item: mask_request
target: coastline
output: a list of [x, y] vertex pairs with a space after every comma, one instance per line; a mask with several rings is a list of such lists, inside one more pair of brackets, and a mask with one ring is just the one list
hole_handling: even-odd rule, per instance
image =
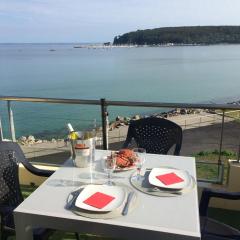
[[[78, 49], [78, 48], [93, 49], [108, 49], [127, 48], [141, 48], [164, 47], [184, 47], [203, 46], [219, 46], [224, 45], [222, 46], [235, 45], [240, 45], [240, 43], [228, 43], [210, 44], [199, 44], [195, 43], [191, 44], [179, 44], [171, 43], [168, 43], [164, 44], [148, 44], [144, 45], [130, 44], [109, 44], [111, 45], [97, 44], [79, 45], [74, 45], [73, 48]], [[48, 51], [52, 51], [51, 49]]]
[[[169, 119], [171, 121], [178, 122], [182, 122], [182, 124], [186, 124], [186, 120], [193, 117], [193, 118], [197, 119], [203, 116], [205, 116], [210, 114], [214, 114], [215, 112], [207, 110], [195, 109], [173, 109], [171, 110], [166, 112], [166, 111], [158, 113], [154, 113], [149, 115], [139, 114], [129, 117], [119, 116], [118, 115], [114, 121], [109, 122], [109, 127], [108, 127], [110, 138], [115, 139], [120, 136], [118, 130], [125, 127], [129, 125], [130, 121], [148, 117], [156, 117]], [[66, 135], [66, 136], [61, 138], [55, 136], [51, 137], [43, 136], [42, 138], [34, 137], [38, 135], [39, 134], [35, 134], [35, 136], [31, 135], [27, 136], [22, 136], [16, 141], [22, 145], [35, 145], [52, 143], [56, 144], [58, 143], [65, 142], [66, 144], [67, 134]], [[97, 135], [101, 137], [101, 127], [97, 127]], [[112, 140], [109, 141], [112, 142]], [[193, 120], [192, 123], [194, 122]]]
[[[125, 115], [117, 116], [109, 121], [109, 132], [113, 131], [114, 129], [118, 129], [124, 126], [128, 126], [131, 120], [137, 120], [141, 118], [151, 117], [155, 117], [166, 118], [174, 121], [175, 118], [181, 122], [185, 122], [188, 118], [188, 116], [197, 117], [201, 118], [202, 115], [211, 114], [216, 114], [216, 111], [212, 110], [204, 109], [206, 110], [200, 109], [196, 109], [181, 108], [177, 109], [170, 109], [167, 111], [161, 111], [134, 113], [134, 115]], [[25, 135], [17, 135], [17, 141], [23, 145], [29, 144], [29, 145], [33, 144], [54, 142], [60, 142], [66, 140], [68, 133], [67, 129], [64, 127], [62, 127], [57, 130], [45, 130], [38, 132], [31, 132]], [[240, 105], [240, 97], [228, 97], [222, 102], [217, 101], [218, 103], [222, 103], [236, 105]], [[97, 131], [101, 136], [101, 123], [98, 119]], [[77, 128], [77, 130], [90, 130], [89, 126], [85, 128]], [[215, 103], [212, 101], [210, 102], [203, 102], [206, 103]], [[60, 126], [66, 126], [64, 124]], [[7, 138], [4, 139], [8, 140]], [[224, 98], [221, 99], [224, 100]], [[186, 123], [183, 124], [186, 125]]]
[[[205, 117], [206, 118], [211, 118], [211, 116], [218, 115], [217, 111], [209, 109], [201, 109], [181, 108], [176, 109], [172, 109], [168, 111], [156, 112], [150, 113], [152, 114], [147, 114], [141, 113], [130, 116], [116, 116], [115, 120], [109, 122], [108, 127], [108, 132], [113, 132], [118, 129], [129, 125], [130, 121], [148, 117], [152, 117], [163, 118], [168, 119], [186, 128], [187, 121], [190, 121], [189, 125], [194, 125], [194, 124], [198, 125], [198, 120], [195, 119], [200, 119], [200, 122], [202, 121], [201, 118]], [[23, 145], [48, 143], [50, 142], [55, 143], [59, 142], [66, 141], [67, 135], [67, 130], [66, 135], [62, 134], [63, 137], [59, 137], [59, 133], [53, 132], [46, 135], [43, 134], [45, 131], [35, 134], [35, 136], [43, 136], [41, 137], [36, 137], [36, 138], [32, 135], [26, 136], [22, 136], [18, 138], [18, 142]], [[225, 103], [229, 104], [240, 105], [240, 100], [235, 99]], [[101, 126], [99, 126], [95, 129], [99, 137], [101, 134]], [[116, 138], [115, 134], [113, 134], [112, 138]], [[61, 131], [62, 133], [62, 128]]]
[[[194, 119], [198, 119], [201, 117], [208, 117], [206, 116], [216, 113], [211, 111], [206, 110], [206, 111], [198, 109], [174, 109], [167, 112], [155, 113], [148, 115], [143, 115], [139, 114], [129, 117], [117, 116], [115, 120], [110, 122], [108, 129], [110, 137], [113, 139], [119, 138], [119, 129], [126, 133], [126, 127], [128, 128], [130, 121], [148, 117], [164, 118], [177, 123], [183, 126], [186, 121], [190, 121], [194, 125]], [[35, 137], [37, 134], [35, 136], [31, 135], [27, 136], [22, 136], [17, 139], [18, 143], [22, 145], [27, 145], [29, 146], [54, 144], [58, 145], [58, 143], [63, 144], [61, 143], [66, 143], [67, 133], [65, 138], [60, 138], [54, 137], [50, 138], [46, 137], [41, 138]], [[97, 127], [97, 136], [101, 136], [102, 127]], [[110, 142], [115, 142], [113, 141], [110, 140]], [[197, 122], [199, 121], [195, 121], [195, 123]]]
[[[221, 128], [222, 115], [216, 114], [206, 111], [202, 111], [200, 112], [192, 112], [175, 115], [168, 114], [167, 119], [176, 123], [182, 127], [183, 131], [183, 144], [181, 152], [181, 155], [186, 156], [192, 156], [204, 150], [210, 152], [219, 149], [219, 132]], [[30, 142], [26, 142], [25, 144], [20, 144], [27, 158], [34, 162], [52, 164], [61, 164], [70, 157], [70, 144], [62, 139], [54, 139], [49, 141], [45, 140], [38, 140]], [[239, 138], [237, 129], [239, 129], [239, 123], [235, 121], [232, 117], [225, 116], [224, 133], [225, 131], [223, 149], [227, 151], [237, 152], [238, 148], [237, 142]], [[109, 149], [114, 150], [118, 150], [122, 147], [127, 135], [128, 128], [128, 124], [119, 123], [115, 128], [108, 132], [109, 140]], [[102, 149], [102, 142], [100, 138], [97, 144], [97, 149]], [[133, 116], [136, 118], [137, 115]], [[97, 136], [101, 136], [101, 134]]]

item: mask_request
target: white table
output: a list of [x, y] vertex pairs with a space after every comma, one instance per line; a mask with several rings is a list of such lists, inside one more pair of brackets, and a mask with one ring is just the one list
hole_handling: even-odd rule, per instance
[[[166, 240], [171, 239], [200, 239], [200, 234], [197, 190], [196, 188], [191, 192], [186, 195], [168, 198], [151, 196], [140, 192], [137, 193], [140, 201], [139, 207], [129, 214], [118, 218], [109, 220], [91, 219], [79, 216], [64, 208], [67, 197], [72, 190], [75, 189], [78, 182], [89, 182], [89, 169], [79, 168], [74, 168], [70, 162], [59, 169], [20, 205], [14, 210], [14, 216], [16, 228], [16, 240], [28, 240], [32, 239], [32, 227], [38, 227], [49, 228], [67, 231], [83, 233], [89, 233], [106, 236], [127, 239], [152, 239], [162, 239]], [[169, 166], [187, 170], [196, 178], [195, 158], [185, 157], [148, 154], [144, 167], [148, 167]], [[104, 178], [100, 165], [100, 159], [107, 154], [107, 151], [99, 150], [96, 153], [96, 161], [94, 165], [92, 174], [97, 178]], [[114, 173], [114, 180], [125, 183], [130, 185], [129, 180], [131, 172]]]

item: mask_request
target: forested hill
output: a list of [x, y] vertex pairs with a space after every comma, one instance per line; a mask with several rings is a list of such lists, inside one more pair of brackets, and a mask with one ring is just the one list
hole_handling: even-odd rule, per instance
[[240, 26], [193, 26], [189, 27], [172, 27], [149, 29], [143, 30], [139, 30], [132, 32], [126, 33], [120, 36], [115, 36], [113, 44], [115, 45], [126, 44], [149, 45], [174, 44], [209, 44], [232, 43], [240, 43]]

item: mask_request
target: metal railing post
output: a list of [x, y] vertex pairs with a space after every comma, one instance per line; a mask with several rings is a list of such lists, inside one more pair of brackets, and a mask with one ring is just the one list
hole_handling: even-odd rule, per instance
[[102, 131], [103, 145], [103, 149], [106, 150], [108, 149], [107, 132], [107, 114], [108, 116], [107, 109], [106, 101], [105, 99], [101, 99], [101, 109], [102, 125]]
[[239, 142], [238, 153], [237, 158], [237, 162], [240, 163], [240, 144]]
[[223, 138], [224, 126], [225, 114], [225, 110], [221, 110], [223, 111], [222, 116], [221, 130], [220, 139], [219, 149], [218, 164], [218, 178], [220, 183], [224, 182], [223, 181], [223, 179], [224, 175], [223, 177], [224, 172], [222, 168], [223, 168], [222, 163], [221, 156], [222, 152]]
[[108, 150], [109, 148], [109, 122], [108, 113], [107, 111], [106, 120], [106, 144]]
[[9, 124], [10, 131], [11, 137], [13, 142], [16, 142], [16, 138], [15, 131], [14, 123], [13, 112], [11, 108], [11, 101], [8, 100], [7, 103], [8, 110]]
[[0, 141], [3, 141], [3, 133], [2, 126], [1, 115], [0, 117]]

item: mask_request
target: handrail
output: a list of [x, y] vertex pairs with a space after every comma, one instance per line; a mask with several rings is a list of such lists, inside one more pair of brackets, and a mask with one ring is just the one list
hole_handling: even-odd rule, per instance
[[[200, 103], [177, 103], [155, 102], [149, 102], [127, 101], [114, 101], [106, 100], [105, 102], [106, 106], [122, 106], [137, 107], [141, 107], [174, 108], [184, 108], [205, 109], [210, 109], [231, 110], [240, 110], [240, 105], [232, 104], [218, 104], [212, 103], [208, 104]], [[96, 100], [76, 99], [54, 98], [29, 97], [9, 96], [0, 96], [0, 100], [7, 101], [33, 102], [52, 103], [76, 104], [95, 105], [101, 105], [101, 100]]]
[[31, 97], [26, 97], [8, 96], [0, 96], [0, 100], [5, 101], [12, 101], [27, 102], [52, 103], [70, 104], [78, 104], [95, 105], [101, 105], [101, 101], [99, 100], [89, 100], [73, 99], [55, 98], [49, 98]]
[[[218, 183], [223, 181], [222, 168], [223, 164], [221, 158], [221, 152], [223, 140], [223, 133], [224, 117], [227, 110], [240, 110], [240, 105], [236, 104], [226, 104], [204, 103], [177, 103], [155, 102], [151, 102], [129, 101], [117, 101], [102, 99], [97, 100], [85, 99], [77, 99], [55, 98], [29, 97], [12, 96], [0, 96], [0, 101], [6, 101], [8, 106], [8, 111], [10, 127], [11, 136], [13, 141], [16, 141], [12, 109], [11, 108], [11, 101], [26, 102], [44, 103], [65, 104], [74, 104], [93, 105], [97, 105], [101, 107], [102, 128], [103, 140], [103, 145], [104, 149], [108, 148], [108, 136], [107, 132], [108, 118], [107, 106], [118, 106], [139, 107], [162, 108], [171, 108], [175, 109], [179, 108], [197, 109], [201, 109], [222, 110], [222, 122], [221, 126], [220, 147], [218, 163], [218, 179], [216, 182]], [[0, 131], [2, 128], [0, 119], [0, 121]], [[4, 138], [3, 137], [1, 132], [1, 134], [0, 139]], [[239, 153], [240, 151], [240, 144], [239, 146]]]

